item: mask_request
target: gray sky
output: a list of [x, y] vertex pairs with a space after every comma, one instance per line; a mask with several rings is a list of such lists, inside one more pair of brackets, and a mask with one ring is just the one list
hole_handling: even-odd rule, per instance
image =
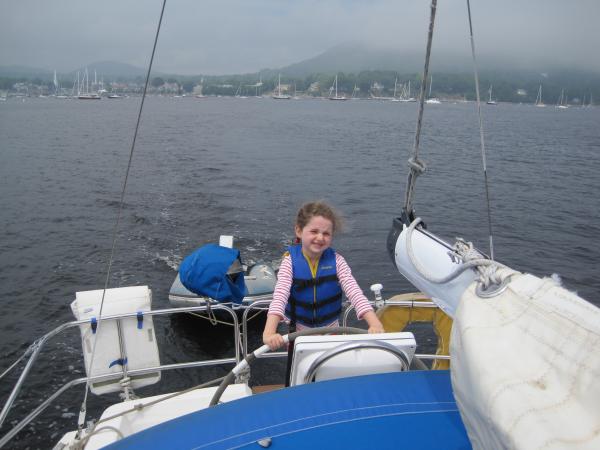
[[[154, 67], [156, 71], [185, 74], [214, 74], [254, 72], [262, 68], [278, 68], [312, 57], [338, 44], [353, 41], [380, 46], [423, 51], [425, 46], [430, 0], [168, 0]], [[0, 0], [0, 65], [22, 65], [68, 71], [101, 61], [118, 61], [146, 68], [163, 0]], [[600, 41], [600, 0], [471, 0], [477, 53], [496, 53], [520, 60], [541, 57], [600, 71], [600, 60], [596, 49]], [[466, 0], [439, 0], [433, 51], [469, 52]]]

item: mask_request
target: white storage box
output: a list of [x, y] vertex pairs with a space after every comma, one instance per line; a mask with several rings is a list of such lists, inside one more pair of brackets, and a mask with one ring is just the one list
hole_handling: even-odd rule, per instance
[[[95, 376], [122, 372], [124, 360], [129, 370], [160, 366], [160, 364], [152, 317], [148, 316], [140, 316], [119, 319], [123, 349], [122, 353], [119, 338], [117, 320], [108, 320], [98, 323], [103, 290], [76, 292], [76, 298], [71, 304], [72, 313], [78, 320], [89, 319], [89, 323], [80, 326], [86, 374], [91, 377]], [[104, 305], [102, 309], [102, 317], [115, 315], [148, 311], [151, 309], [151, 291], [146, 285], [130, 287], [107, 289], [104, 298]], [[97, 395], [121, 390], [120, 378], [90, 383], [90, 390]], [[154, 373], [130, 376], [132, 389], [153, 384], [160, 380], [161, 375], [159, 371]], [[98, 340], [93, 361], [91, 361], [95, 340]]]

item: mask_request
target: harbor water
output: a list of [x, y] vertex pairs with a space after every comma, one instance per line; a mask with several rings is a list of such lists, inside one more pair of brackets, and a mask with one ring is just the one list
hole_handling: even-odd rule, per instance
[[[268, 262], [276, 265], [293, 237], [293, 216], [303, 201], [325, 198], [343, 214], [346, 229], [334, 238], [334, 247], [346, 258], [364, 291], [373, 283], [383, 283], [385, 297], [414, 290], [396, 271], [384, 247], [391, 222], [403, 206], [408, 157], [413, 148], [417, 104], [366, 100], [339, 102], [308, 100], [273, 101], [269, 98], [181, 98], [151, 97], [146, 101], [127, 185], [109, 286], [148, 285], [153, 291], [153, 308], [169, 308], [168, 292], [182, 258], [204, 243], [217, 242], [220, 234], [232, 234], [246, 264]], [[0, 300], [4, 311], [0, 316], [0, 371], [6, 370], [38, 337], [73, 318], [69, 306], [77, 291], [103, 288], [140, 98], [93, 101], [11, 98], [0, 104]], [[504, 104], [483, 107], [495, 259], [516, 269], [540, 276], [559, 274], [565, 286], [600, 306], [600, 201], [598, 197], [600, 161], [600, 108], [537, 108], [530, 105]], [[417, 182], [414, 206], [431, 231], [448, 239], [463, 237], [488, 253], [488, 228], [477, 112], [475, 103], [446, 103], [426, 107], [420, 153], [428, 170]], [[75, 329], [52, 340], [30, 375], [1, 433], [70, 379], [83, 376], [79, 332]], [[232, 331], [189, 316], [155, 319], [162, 363], [231, 356], [233, 352]], [[75, 428], [84, 388], [80, 385], [64, 394], [8, 445], [12, 448], [49, 448], [67, 431]], [[161, 385], [141, 391], [139, 395], [171, 391], [223, 375], [229, 366], [163, 374]], [[281, 361], [260, 362], [252, 374], [260, 383], [279, 383]], [[17, 376], [12, 374], [0, 381], [0, 392], [3, 404]], [[89, 396], [92, 414], [117, 399]], [[260, 345], [260, 321], [251, 329], [250, 346]]]

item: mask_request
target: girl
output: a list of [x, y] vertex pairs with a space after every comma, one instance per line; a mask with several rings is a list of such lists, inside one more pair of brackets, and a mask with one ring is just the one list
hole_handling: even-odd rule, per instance
[[283, 346], [283, 337], [276, 331], [280, 320], [290, 320], [292, 329], [296, 324], [299, 330], [309, 327], [337, 326], [342, 304], [342, 290], [355, 308], [358, 318], [367, 320], [369, 333], [384, 333], [384, 328], [352, 275], [350, 268], [344, 258], [330, 247], [334, 233], [340, 229], [340, 219], [326, 203], [318, 201], [304, 204], [297, 214], [295, 232], [299, 244], [290, 247], [281, 264], [263, 335], [263, 342], [273, 350]]

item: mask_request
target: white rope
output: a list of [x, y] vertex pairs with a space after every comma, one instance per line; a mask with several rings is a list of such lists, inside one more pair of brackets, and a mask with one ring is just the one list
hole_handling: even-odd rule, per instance
[[470, 6], [470, 0], [467, 0], [467, 6], [469, 23], [470, 39], [472, 54], [476, 92], [480, 137], [480, 141], [485, 188], [489, 238], [490, 258], [494, 260], [493, 233], [492, 228], [491, 209], [490, 205], [489, 186], [487, 172], [486, 156], [483, 123], [481, 108], [479, 81], [477, 64], [476, 60], [474, 39]]

